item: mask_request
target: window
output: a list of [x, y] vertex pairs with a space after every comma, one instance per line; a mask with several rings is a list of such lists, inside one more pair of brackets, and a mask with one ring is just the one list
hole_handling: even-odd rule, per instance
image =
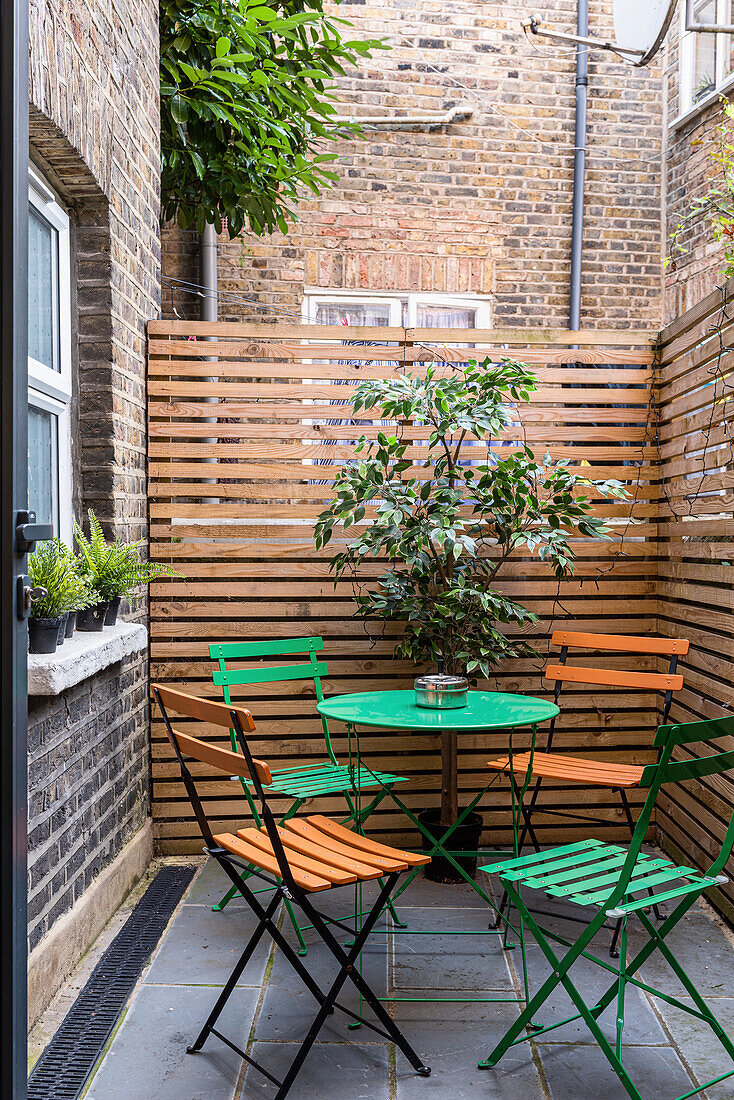
[[57, 533], [68, 542], [71, 537], [71, 456], [70, 452], [71, 342], [69, 218], [50, 189], [32, 169], [29, 178], [28, 349], [28, 488], [29, 508], [36, 512], [39, 522], [52, 522]]
[[368, 292], [362, 295], [352, 292], [314, 290], [306, 292], [304, 299], [304, 319], [313, 323], [332, 325], [350, 325], [461, 328], [487, 328], [490, 322], [490, 304], [487, 299], [466, 295], [396, 293], [392, 294]]
[[[733, 69], [731, 54], [731, 37], [727, 34], [685, 31], [686, 17], [684, 3], [682, 19], [682, 35], [680, 51], [681, 114], [685, 114], [713, 96], [731, 77]], [[693, 0], [692, 15], [695, 23], [712, 24], [728, 24], [732, 23], [731, 0]]]

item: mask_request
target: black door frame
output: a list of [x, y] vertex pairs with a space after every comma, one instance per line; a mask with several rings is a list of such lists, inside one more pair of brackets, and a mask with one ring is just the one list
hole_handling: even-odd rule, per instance
[[15, 548], [16, 513], [27, 507], [27, 436], [28, 118], [28, 23], [27, 0], [1, 0], [0, 5], [0, 1096], [5, 1100], [26, 1100], [27, 1001], [27, 626], [19, 614], [18, 577], [25, 573], [25, 556]]

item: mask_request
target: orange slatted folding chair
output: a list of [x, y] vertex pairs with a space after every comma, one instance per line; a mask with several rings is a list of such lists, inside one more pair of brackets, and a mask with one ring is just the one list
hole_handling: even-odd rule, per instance
[[[558, 704], [564, 684], [624, 687], [642, 691], [664, 691], [661, 724], [666, 722], [674, 693], [683, 687], [683, 676], [676, 672], [678, 659], [689, 652], [689, 640], [598, 634], [563, 629], [552, 632], [552, 645], [561, 648], [558, 662], [549, 662], [544, 673], [545, 678], [554, 684], [554, 700]], [[643, 766], [577, 757], [565, 751], [551, 751], [558, 719], [554, 718], [550, 725], [544, 751], [514, 754], [512, 783], [525, 778], [529, 767], [534, 784], [529, 801], [522, 807], [523, 821], [519, 844], [521, 850], [528, 836], [536, 851], [541, 849], [533, 824], [533, 815], [543, 781], [560, 782], [587, 787], [602, 787], [616, 791], [620, 798], [630, 832], [634, 833], [635, 824], [626, 791], [638, 787], [644, 770]], [[640, 672], [567, 665], [569, 649], [589, 649], [598, 651], [669, 657], [669, 667], [666, 673]], [[544, 809], [543, 813], [596, 823], [608, 824], [598, 818], [563, 810]], [[508, 756], [487, 762], [490, 769], [508, 773], [510, 766]], [[619, 926], [616, 927], [609, 954], [615, 957]], [[504, 896], [500, 914], [507, 902]]]
[[[273, 782], [268, 764], [252, 758], [246, 734], [256, 729], [250, 713], [246, 708], [203, 699], [155, 684], [152, 688], [205, 844], [205, 853], [215, 858], [259, 921], [189, 1053], [199, 1052], [209, 1035], [215, 1036], [276, 1086], [275, 1100], [285, 1098], [327, 1016], [336, 1008], [397, 1046], [420, 1077], [431, 1074], [361, 974], [358, 962], [366, 941], [403, 872], [430, 862], [428, 857], [382, 845], [319, 814], [277, 824], [267, 801], [266, 788]], [[216, 1029], [216, 1023], [261, 938], [267, 932], [314, 997], [319, 1009], [294, 1059], [281, 1081]], [[256, 799], [261, 802], [260, 825], [214, 835], [188, 764], [190, 759], [251, 782]], [[300, 909], [334, 959], [334, 974], [323, 990], [274, 921], [281, 901], [286, 899]], [[311, 901], [315, 894], [369, 880], [379, 880], [375, 903], [355, 928], [320, 912]], [[228, 743], [230, 729], [237, 735], [238, 752], [173, 728], [169, 712], [221, 728]], [[375, 1025], [336, 1000], [346, 981], [352, 981], [377, 1018]], [[275, 892], [264, 907], [248, 883], [251, 877], [265, 881]], [[350, 946], [343, 948], [330, 928], [334, 925], [350, 935]]]

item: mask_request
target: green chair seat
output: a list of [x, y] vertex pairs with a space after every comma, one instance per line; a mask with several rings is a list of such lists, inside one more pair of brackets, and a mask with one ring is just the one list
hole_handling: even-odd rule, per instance
[[[502, 881], [544, 891], [548, 897], [560, 898], [577, 905], [602, 907], [615, 891], [629, 852], [626, 847], [589, 839], [582, 842], [556, 847], [539, 853], [486, 865], [481, 869], [489, 873], [498, 873]], [[674, 865], [672, 861], [639, 853], [624, 890], [623, 899], [608, 915], [617, 918], [648, 907], [658, 902], [696, 892], [727, 881], [724, 876], [708, 877], [692, 867]], [[642, 891], [646, 895], [640, 899], [633, 896]], [[654, 897], [647, 891], [655, 888]]]
[[[310, 767], [286, 768], [272, 770], [273, 783], [265, 788], [266, 793], [304, 800], [309, 798], [344, 792], [356, 793], [360, 791], [379, 788], [384, 785], [407, 781], [405, 777], [363, 768], [358, 769], [347, 764], [342, 765], [323, 762]], [[252, 782], [246, 781], [251, 788]]]
[[[641, 851], [662, 786], [730, 773], [734, 767], [734, 750], [709, 752], [734, 739], [734, 717], [660, 726], [654, 739], [657, 761], [644, 767], [639, 786], [648, 791], [628, 848], [589, 839], [485, 865], [483, 871], [497, 873], [514, 910], [519, 914], [521, 943], [527, 928], [550, 967], [550, 972], [479, 1068], [491, 1070], [511, 1047], [583, 1019], [617, 1078], [618, 1084], [632, 1100], [644, 1100], [624, 1063], [625, 996], [630, 985], [709, 1025], [727, 1056], [727, 1066], [734, 1064], [734, 1041], [697, 989], [697, 977], [687, 974], [667, 938], [705, 891], [729, 881], [723, 872], [734, 850], [734, 814], [730, 818], [718, 855], [705, 873]], [[523, 889], [542, 889], [547, 895], [596, 909], [576, 940], [552, 927], [541, 927]], [[582, 958], [615, 978], [590, 1004], [574, 982], [575, 964]], [[687, 999], [656, 988], [640, 977], [641, 970], [655, 952], [666, 963], [682, 987]], [[592, 941], [610, 916], [620, 921], [620, 948], [617, 968], [591, 950]], [[536, 1021], [536, 1015], [561, 985], [577, 1011], [561, 1021], [555, 1012], [547, 1024]], [[734, 1076], [734, 1068], [726, 1068], [717, 1077], [683, 1093], [675, 1100], [686, 1100]], [[616, 999], [616, 1040], [613, 1046], [598, 1019]], [[646, 911], [663, 900], [675, 902], [657, 926]], [[629, 956], [628, 926], [631, 916], [644, 934]]]

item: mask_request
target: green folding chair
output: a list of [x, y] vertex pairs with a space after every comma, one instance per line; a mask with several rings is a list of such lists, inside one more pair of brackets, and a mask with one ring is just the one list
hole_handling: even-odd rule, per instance
[[[344, 798], [349, 813], [340, 823], [351, 823], [362, 833], [364, 824], [396, 783], [407, 782], [406, 778], [369, 769], [351, 762], [340, 764], [333, 749], [326, 717], [320, 716], [327, 758], [316, 763], [272, 770], [272, 783], [265, 788], [267, 795], [293, 800], [280, 824], [293, 817], [308, 800], [324, 796], [340, 795]], [[230, 688], [248, 685], [312, 680], [317, 703], [324, 699], [321, 678], [328, 675], [327, 663], [317, 660], [317, 653], [325, 648], [320, 636], [261, 642], [216, 643], [209, 646], [210, 657], [218, 662], [219, 668], [213, 674], [213, 683], [222, 689], [224, 700], [228, 705], [232, 703]], [[264, 665], [245, 669], [228, 667], [227, 662], [248, 662], [263, 658], [274, 659], [307, 655], [307, 660], [294, 664]], [[251, 780], [235, 777], [240, 780], [256, 825], [262, 826]], [[286, 906], [299, 942], [299, 954], [306, 954], [306, 945], [294, 911], [286, 898]], [[220, 912], [239, 891], [233, 886], [213, 908]], [[366, 791], [377, 791], [365, 807], [361, 805], [361, 794]], [[393, 904], [390, 900], [388, 907], [396, 923], [403, 928]], [[233, 752], [239, 750], [234, 731], [230, 731]]]
[[[730, 1058], [734, 1061], [734, 1044], [697, 990], [695, 981], [686, 973], [665, 940], [698, 898], [708, 889], [728, 881], [722, 872], [734, 848], [734, 814], [730, 821], [720, 853], [706, 873], [642, 853], [642, 847], [661, 786], [723, 773], [734, 767], [734, 750], [698, 757], [690, 746], [734, 736], [734, 718], [661, 726], [653, 743], [659, 750], [658, 762], [644, 768], [641, 785], [649, 791], [628, 848], [591, 839], [484, 866], [485, 871], [498, 874], [520, 916], [521, 928], [528, 927], [553, 971], [480, 1068], [493, 1068], [511, 1046], [583, 1018], [629, 1097], [643, 1100], [622, 1061], [626, 986], [636, 986], [710, 1025]], [[539, 926], [521, 893], [522, 888], [544, 891], [548, 895], [597, 912], [575, 942]], [[654, 951], [659, 951], [684, 987], [693, 1005], [656, 989], [635, 976]], [[591, 1006], [584, 1001], [570, 974], [574, 965], [582, 956], [616, 976], [604, 994]], [[608, 918], [621, 920], [619, 967], [586, 949]], [[533, 1022], [538, 1012], [560, 983], [578, 1011], [564, 1020], [540, 1027]], [[638, 917], [648, 938], [632, 959], [628, 960], [628, 918]], [[599, 1016], [616, 999], [616, 1046], [610, 1043], [598, 1024]], [[657, 928], [646, 912], [656, 903], [677, 902], [671, 912]], [[734, 1075], [734, 1069], [676, 1098], [682, 1100]], [[672, 760], [673, 751], [680, 746], [682, 759]], [[560, 958], [554, 945], [558, 944], [568, 949]]]

